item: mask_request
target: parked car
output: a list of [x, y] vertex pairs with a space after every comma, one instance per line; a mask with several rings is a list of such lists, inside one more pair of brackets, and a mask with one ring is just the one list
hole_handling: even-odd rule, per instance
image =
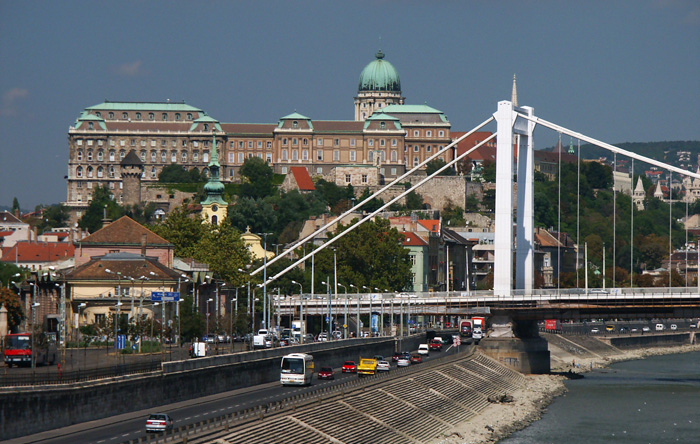
[[670, 326], [670, 330], [677, 330], [677, 325], [675, 324], [671, 324]]
[[410, 357], [407, 357], [402, 355], [398, 360], [397, 362], [397, 366], [400, 367], [405, 367], [410, 365], [411, 364]]
[[165, 432], [171, 430], [173, 427], [173, 420], [168, 414], [162, 413], [153, 413], [155, 414], [150, 414], [146, 422], [146, 432]]
[[334, 379], [334, 373], [333, 368], [325, 366], [321, 367], [318, 373], [318, 379], [327, 379], [331, 380]]
[[428, 355], [429, 353], [429, 348], [428, 344], [419, 344], [417, 352], [420, 355]]
[[356, 373], [357, 371], [357, 366], [355, 362], [353, 361], [345, 361], [343, 365], [342, 366], [342, 373]]
[[381, 360], [382, 361], [378, 361], [377, 366], [377, 371], [390, 371], [391, 368], [389, 362]]
[[410, 362], [413, 364], [422, 363], [422, 356], [419, 354], [412, 354], [410, 358]]

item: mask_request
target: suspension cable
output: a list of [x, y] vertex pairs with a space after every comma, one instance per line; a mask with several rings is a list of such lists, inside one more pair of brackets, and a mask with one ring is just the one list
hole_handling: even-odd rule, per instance
[[672, 194], [672, 172], [669, 171], [669, 178], [668, 182], [669, 194], [669, 247], [669, 263], [668, 267], [669, 275], [669, 291], [672, 286], [672, 207], [673, 203]]
[[612, 257], [613, 261], [612, 278], [612, 288], [616, 288], [616, 186], [617, 176], [616, 172], [617, 168], [617, 153], [614, 153], [614, 159], [613, 182], [613, 253]]
[[[630, 288], [634, 287], [633, 286], [633, 267], [634, 263], [633, 258], [633, 246], [634, 240], [633, 236], [634, 230], [634, 214], [635, 206], [634, 199], [631, 199], [631, 205], [630, 212], [631, 216], [630, 235]], [[634, 183], [634, 158], [632, 158], [631, 165], [632, 180]]]
[[558, 150], [558, 215], [557, 238], [557, 291], [559, 294], [560, 288], [561, 266], [561, 154], [562, 150], [561, 139], [561, 133], [559, 133]]
[[[404, 179], [438, 156], [449, 150], [467, 137], [471, 135], [495, 119], [492, 115], [483, 122], [445, 147], [437, 151], [422, 162], [373, 194], [363, 201], [360, 202], [337, 217], [319, 228], [315, 231], [285, 250], [282, 254], [275, 257], [267, 262], [266, 266], [269, 266], [288, 254], [298, 247], [330, 227], [342, 221], [344, 217], [352, 213], [357, 209], [363, 206], [374, 198], [380, 195], [393, 186], [399, 183]], [[249, 274], [252, 276], [263, 270], [265, 266], [261, 266]], [[456, 162], [452, 161], [450, 165]], [[472, 151], [476, 148], [475, 146]]]
[[577, 244], [576, 253], [576, 284], [577, 288], [580, 288], [579, 281], [579, 274], [580, 242], [580, 160], [581, 154], [580, 139], [577, 139], [577, 202], [577, 239], [576, 246]]

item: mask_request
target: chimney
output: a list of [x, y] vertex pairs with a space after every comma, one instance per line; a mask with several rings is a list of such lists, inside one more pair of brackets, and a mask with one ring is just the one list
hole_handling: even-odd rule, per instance
[[33, 230], [33, 236], [34, 240], [38, 242], [38, 239], [37, 232], [38, 234], [37, 227], [34, 227]]
[[146, 243], [147, 235], [145, 234], [146, 233], [142, 234], [141, 245], [141, 254], [144, 258], [146, 255], [146, 247], [147, 241]]

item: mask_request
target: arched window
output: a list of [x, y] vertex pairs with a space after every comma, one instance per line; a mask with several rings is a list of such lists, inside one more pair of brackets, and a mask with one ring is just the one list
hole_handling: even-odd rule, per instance
[[78, 150], [76, 153], [76, 156], [78, 161], [82, 161], [83, 159], [83, 154], [82, 150]]
[[88, 178], [92, 178], [93, 176], [93, 166], [92, 168], [91, 166], [87, 168], [87, 176]]
[[177, 161], [177, 152], [173, 150], [172, 152], [171, 150], [171, 163], [176, 163]]
[[167, 121], [168, 119], [168, 114], [166, 113], [162, 113], [162, 119], [163, 121]]
[[82, 166], [78, 166], [76, 169], [76, 176], [79, 177], [83, 177], [83, 168]]
[[292, 125], [294, 129], [300, 128], [299, 127], [298, 121], [293, 121], [293, 124]]
[[180, 113], [176, 113], [175, 116], [175, 120], [178, 121], [182, 118], [181, 117]]
[[288, 159], [288, 153], [286, 149], [283, 149], [281, 152], [281, 160], [283, 161], [287, 161]]
[[151, 170], [151, 178], [155, 179], [157, 177], [156, 168], [157, 167], [152, 167]]
[[109, 155], [109, 161], [114, 161], [115, 159], [115, 152], [114, 150], [110, 150]]
[[216, 215], [212, 215], [211, 220], [212, 225], [218, 225], [218, 217]]
[[143, 149], [140, 153], [140, 160], [143, 162], [147, 161], [146, 160], [146, 151], [144, 150]]
[[136, 118], [137, 120], [141, 120], [142, 116], [140, 112], [137, 112], [136, 114]]
[[123, 160], [126, 154], [124, 150], [121, 150], [120, 153], [120, 160]]
[[103, 171], [104, 173], [103, 167], [99, 166], [97, 170], [97, 176], [98, 178], [102, 178], [103, 176]]
[[109, 176], [110, 178], [114, 178], [115, 176], [115, 170], [113, 166], [110, 166], [109, 169]]
[[161, 150], [161, 162], [165, 163], [167, 160], [167, 153], [164, 149], [162, 152]]
[[187, 162], [187, 151], [184, 151], [184, 149], [181, 153], [181, 159], [183, 163]]
[[122, 117], [125, 120], [129, 119], [128, 118], [128, 114], [127, 112], [123, 112]]
[[397, 160], [397, 151], [393, 150], [391, 152], [391, 160], [392, 162], [396, 162]]
[[103, 161], [104, 154], [102, 150], [98, 150], [97, 155], [97, 160], [99, 161]]

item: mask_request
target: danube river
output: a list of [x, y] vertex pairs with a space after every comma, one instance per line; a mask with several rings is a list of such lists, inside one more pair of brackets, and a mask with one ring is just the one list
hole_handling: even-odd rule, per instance
[[649, 357], [645, 359], [612, 364], [609, 368], [587, 373], [584, 379], [566, 381], [568, 392], [554, 401], [540, 420], [523, 430], [500, 442], [501, 444], [618, 443], [700, 443], [700, 351], [682, 354]]

